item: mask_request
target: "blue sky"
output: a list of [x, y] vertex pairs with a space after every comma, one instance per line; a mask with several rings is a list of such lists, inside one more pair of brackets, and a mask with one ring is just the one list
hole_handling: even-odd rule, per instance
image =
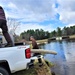
[[29, 29], [35, 29], [33, 30], [38, 29], [42, 29], [46, 31], [52, 31], [56, 29], [58, 27], [63, 28], [65, 26], [71, 26], [75, 24], [75, 20], [74, 22], [75, 16], [75, 0], [0, 0], [0, 4], [4, 9], [6, 16], [6, 18], [12, 18], [21, 23], [20, 24], [19, 29], [17, 29], [16, 34], [20, 34], [20, 33]]

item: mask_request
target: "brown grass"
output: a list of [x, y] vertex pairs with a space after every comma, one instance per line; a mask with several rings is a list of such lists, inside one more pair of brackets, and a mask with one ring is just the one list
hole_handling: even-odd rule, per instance
[[36, 71], [32, 68], [31, 69], [20, 71], [13, 74], [14, 75], [37, 75]]
[[70, 35], [69, 37], [70, 39], [74, 39], [75, 37], [75, 35]]

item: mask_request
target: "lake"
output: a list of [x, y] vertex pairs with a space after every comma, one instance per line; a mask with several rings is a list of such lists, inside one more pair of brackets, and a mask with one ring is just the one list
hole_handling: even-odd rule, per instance
[[47, 54], [45, 55], [45, 59], [49, 60], [50, 62], [54, 63], [55, 66], [52, 68], [52, 72], [53, 70], [56, 74], [57, 75], [75, 75], [75, 41], [73, 40], [69, 40], [71, 41], [53, 41], [49, 43], [42, 45], [40, 47], [47, 50], [52, 50], [57, 52], [57, 55]]

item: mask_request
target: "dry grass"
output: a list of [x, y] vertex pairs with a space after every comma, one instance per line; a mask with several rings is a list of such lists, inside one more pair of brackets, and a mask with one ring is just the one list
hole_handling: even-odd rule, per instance
[[[47, 43], [48, 41], [48, 39], [44, 39], [42, 40], [36, 40], [36, 41], [38, 45]], [[30, 41], [27, 43], [31, 44], [33, 42]]]
[[35, 42], [40, 43], [48, 42], [48, 39], [43, 39], [45, 40], [38, 40]]
[[32, 68], [31, 69], [20, 71], [13, 74], [14, 75], [37, 75], [36, 71]]
[[75, 37], [75, 35], [73, 35], [69, 36], [70, 39], [74, 39]]

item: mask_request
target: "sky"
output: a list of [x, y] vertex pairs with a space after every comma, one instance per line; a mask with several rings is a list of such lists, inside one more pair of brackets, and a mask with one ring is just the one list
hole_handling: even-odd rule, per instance
[[43, 30], [51, 32], [52, 31], [57, 29], [57, 27], [63, 28], [65, 26], [71, 26], [75, 24], [75, 0], [0, 0], [0, 7], [1, 5], [4, 9], [6, 16], [6, 18], [12, 18], [18, 21], [19, 23], [20, 21], [20, 26], [18, 31], [16, 31], [16, 34], [20, 34], [21, 32], [26, 31], [29, 29], [35, 29], [33, 30], [38, 29], [43, 29]]

